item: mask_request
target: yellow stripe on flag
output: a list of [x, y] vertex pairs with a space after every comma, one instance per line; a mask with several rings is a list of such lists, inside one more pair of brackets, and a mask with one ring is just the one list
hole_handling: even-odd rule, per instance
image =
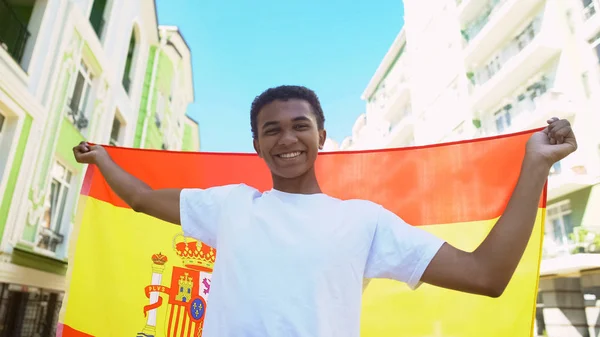
[[[545, 209], [539, 208], [532, 237], [509, 285], [501, 297], [495, 298], [467, 294], [424, 284], [414, 292], [404, 284], [396, 281], [376, 279], [370, 280], [363, 293], [363, 302], [361, 328], [361, 337], [396, 337], [400, 336], [423, 337], [494, 337], [523, 336], [522, 331], [533, 331], [531, 302], [535, 303], [539, 269], [539, 257], [542, 238]], [[426, 226], [421, 227], [446, 240], [451, 244], [463, 250], [472, 251], [483, 241], [497, 220], [493, 220]]]
[[[181, 226], [168, 225], [161, 221], [125, 208], [117, 207], [90, 197], [82, 196], [86, 207], [81, 220], [81, 226], [75, 251], [68, 300], [69, 309], [66, 313], [64, 323], [75, 329], [96, 336], [134, 336], [145, 328], [147, 319], [144, 317], [143, 306], [149, 304], [149, 299], [145, 296], [144, 289], [152, 283], [153, 266], [152, 255], [161, 253], [168, 258], [167, 265], [184, 266], [174, 249], [172, 240], [180, 240]], [[160, 334], [166, 336], [170, 309], [163, 294], [163, 305], [158, 308], [156, 316]], [[165, 268], [160, 285], [168, 287], [171, 283], [169, 268]], [[183, 313], [177, 310], [183, 318]]]

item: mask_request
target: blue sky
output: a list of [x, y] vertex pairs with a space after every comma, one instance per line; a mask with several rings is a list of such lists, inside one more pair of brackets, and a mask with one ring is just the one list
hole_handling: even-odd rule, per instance
[[319, 95], [326, 117], [325, 126], [329, 136], [339, 142], [351, 133], [351, 128], [358, 115], [365, 111], [365, 103], [359, 98], [403, 24], [403, 9], [402, 0], [357, 1], [323, 0], [252, 1], [244, 0], [157, 0], [159, 24], [179, 26], [192, 51], [195, 91], [195, 101], [189, 108], [188, 113], [199, 122], [201, 130], [201, 151], [222, 152], [253, 152], [249, 118], [249, 109], [253, 98], [269, 87], [285, 84], [306, 85]]

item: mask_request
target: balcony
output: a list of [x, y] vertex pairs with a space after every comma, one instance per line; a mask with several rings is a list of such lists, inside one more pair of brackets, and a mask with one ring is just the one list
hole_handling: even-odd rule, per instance
[[375, 101], [371, 103], [372, 105], [372, 113], [379, 118], [390, 120], [394, 118], [397, 111], [401, 111], [406, 104], [410, 99], [410, 92], [408, 82], [404, 74], [401, 69], [402, 65], [396, 65], [381, 84], [375, 95]]
[[6, 0], [0, 0], [0, 47], [6, 50], [16, 62], [20, 65], [22, 61], [27, 41], [31, 35], [27, 28], [28, 24], [26, 20], [21, 19], [21, 17], [28, 17], [25, 12], [33, 10], [33, 5], [31, 8], [25, 7], [25, 11], [17, 11], [15, 7]]
[[474, 85], [471, 100], [473, 111], [485, 111], [489, 109], [504, 97], [508, 96], [516, 87], [531, 78], [541, 67], [561, 53], [560, 42], [556, 41], [550, 30], [541, 29], [541, 21], [538, 17], [524, 31], [511, 41], [493, 58], [491, 62], [474, 73], [469, 74]]
[[528, 91], [513, 99], [500, 110], [495, 113], [495, 125], [496, 129], [488, 133], [512, 133], [545, 126], [547, 120], [553, 117], [566, 118], [572, 119], [579, 110], [577, 105], [562, 93], [554, 90], [546, 91], [545, 86], [542, 82], [537, 82], [528, 88]]
[[500, 44], [516, 29], [525, 21], [532, 11], [540, 2], [540, 0], [490, 0], [486, 7], [485, 2], [478, 0], [471, 0], [464, 5], [466, 6], [472, 2], [483, 2], [483, 4], [473, 5], [464, 9], [464, 17], [468, 15], [467, 9], [471, 8], [475, 9], [479, 9], [481, 14], [470, 22], [463, 31], [463, 35], [466, 41], [465, 52], [465, 61], [468, 66], [479, 64], [490, 55], [495, 48]]
[[388, 133], [386, 137], [388, 145], [394, 147], [399, 146], [403, 146], [408, 137], [414, 133], [415, 123], [415, 119], [410, 108], [405, 108], [400, 112], [390, 124]]
[[550, 176], [548, 180], [548, 199], [551, 200], [596, 184], [600, 183], [600, 177], [595, 177], [587, 172], [586, 166], [576, 164], [572, 161], [568, 161], [560, 165], [567, 168], [562, 168], [560, 173], [557, 173]]
[[584, 21], [582, 29], [583, 37], [587, 40], [591, 40], [597, 35], [600, 30], [600, 0], [592, 0], [591, 3], [584, 8], [581, 13], [583, 21]]
[[480, 13], [482, 12], [488, 3], [487, 1], [477, 0], [457, 0], [457, 7], [459, 18], [459, 22], [463, 23], [470, 22]]
[[594, 236], [589, 236], [584, 240], [587, 242], [571, 243], [561, 245], [546, 239], [544, 241], [542, 259], [540, 267], [540, 276], [559, 275], [572, 275], [584, 270], [596, 269], [600, 263], [600, 253], [594, 249], [598, 246], [598, 237], [596, 233]]
[[410, 99], [408, 83], [404, 80], [400, 82], [394, 82], [388, 81], [377, 91], [375, 100], [370, 103], [371, 107], [369, 114], [373, 114], [379, 118], [388, 119], [392, 119], [395, 111], [399, 111]]
[[60, 244], [64, 243], [64, 237], [63, 235], [48, 228], [44, 227], [40, 229], [39, 237], [39, 241], [37, 245], [37, 248], [45, 250], [49, 252], [56, 253]]
[[[562, 221], [549, 222], [546, 226], [552, 226], [550, 233], [546, 233], [543, 244], [543, 260], [541, 268], [542, 274], [566, 274], [576, 272], [585, 269], [597, 268], [600, 263], [600, 227], [594, 226], [585, 227], [580, 225], [573, 228], [566, 233], [567, 228], [561, 227]], [[551, 233], [557, 230], [561, 233]]]
[[410, 99], [410, 93], [407, 81], [402, 82], [393, 84], [393, 85], [388, 92], [389, 98], [387, 103], [386, 108], [383, 112], [383, 118], [388, 119], [393, 119], [396, 112], [403, 110], [403, 108]]

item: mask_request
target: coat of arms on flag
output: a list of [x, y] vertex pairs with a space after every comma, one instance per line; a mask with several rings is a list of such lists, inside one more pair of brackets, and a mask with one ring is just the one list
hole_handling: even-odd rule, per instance
[[[171, 337], [200, 336], [202, 329], [210, 287], [211, 275], [216, 255], [215, 249], [209, 246], [190, 238], [186, 238], [183, 234], [176, 234], [173, 239], [173, 251], [166, 255], [161, 252], [151, 255], [151, 284], [145, 287], [144, 291], [149, 300], [149, 304], [144, 306], [144, 314], [147, 318], [145, 328], [136, 336], [141, 337], [157, 336], [157, 330], [162, 325], [164, 336]], [[157, 309], [163, 305], [168, 306], [164, 320], [157, 316]], [[163, 283], [163, 277], [165, 273], [170, 274], [170, 282], [168, 286]], [[165, 302], [162, 296], [167, 297]], [[168, 259], [170, 255], [173, 260]]]

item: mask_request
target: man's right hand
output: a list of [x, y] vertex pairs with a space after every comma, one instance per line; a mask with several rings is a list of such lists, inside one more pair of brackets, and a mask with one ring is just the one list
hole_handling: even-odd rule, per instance
[[74, 157], [78, 163], [87, 164], [97, 164], [101, 158], [105, 158], [108, 155], [106, 151], [102, 146], [98, 145], [89, 145], [87, 142], [83, 141], [81, 143], [73, 148]]

